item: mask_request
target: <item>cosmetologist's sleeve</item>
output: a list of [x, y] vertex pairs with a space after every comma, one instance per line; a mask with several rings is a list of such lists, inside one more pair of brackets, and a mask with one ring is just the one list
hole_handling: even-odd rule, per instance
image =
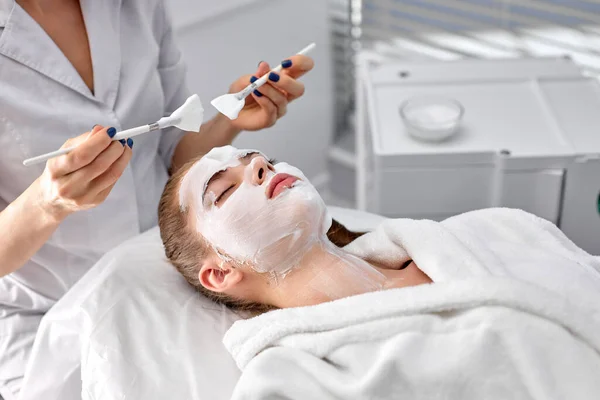
[[[159, 0], [158, 5], [157, 26], [159, 30], [160, 50], [158, 67], [163, 91], [165, 108], [164, 113], [165, 116], [169, 115], [176, 109], [183, 104], [191, 94], [188, 89], [186, 82], [186, 66], [182, 54], [175, 41], [171, 17], [168, 11], [165, 0]], [[177, 128], [168, 128], [163, 130], [159, 146], [159, 153], [167, 168], [170, 168], [173, 154], [177, 145], [186, 132], [182, 131]]]

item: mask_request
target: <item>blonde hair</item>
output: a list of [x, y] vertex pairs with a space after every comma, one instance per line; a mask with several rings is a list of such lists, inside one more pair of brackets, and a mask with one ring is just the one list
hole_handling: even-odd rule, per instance
[[[199, 268], [201, 260], [206, 257], [210, 248], [202, 236], [189, 227], [189, 211], [180, 209], [179, 200], [179, 189], [181, 181], [190, 168], [201, 157], [198, 157], [177, 170], [169, 179], [162, 194], [159, 205], [158, 218], [161, 236], [164, 246], [166, 256], [170, 262], [193, 287], [206, 297], [218, 303], [223, 304], [234, 310], [258, 314], [274, 309], [274, 306], [252, 302], [222, 293], [209, 290], [202, 285], [199, 280]], [[334, 220], [332, 225], [327, 234], [329, 240], [337, 246], [342, 247], [364, 234], [350, 231]]]

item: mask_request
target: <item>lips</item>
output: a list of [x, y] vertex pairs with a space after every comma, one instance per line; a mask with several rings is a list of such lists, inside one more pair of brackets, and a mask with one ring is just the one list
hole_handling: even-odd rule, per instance
[[290, 188], [293, 184], [295, 182], [299, 180], [299, 178], [285, 173], [281, 173], [274, 176], [271, 181], [267, 189], [267, 198], [271, 199], [276, 197], [287, 188]]

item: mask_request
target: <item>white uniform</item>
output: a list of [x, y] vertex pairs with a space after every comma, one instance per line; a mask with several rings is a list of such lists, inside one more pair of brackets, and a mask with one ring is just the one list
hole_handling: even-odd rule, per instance
[[[90, 130], [96, 123], [121, 130], [156, 121], [182, 104], [189, 95], [184, 82], [185, 67], [175, 43], [163, 0], [80, 0], [88, 34], [93, 64], [95, 93], [92, 94], [74, 68], [42, 28], [13, 0], [0, 0], [0, 211], [13, 201], [43, 172], [44, 164], [24, 168], [22, 160], [57, 149], [69, 138]], [[184, 133], [175, 129], [136, 137], [131, 162], [105, 202], [97, 208], [69, 216], [45, 245], [19, 271], [0, 279], [0, 395], [6, 400], [15, 398], [40, 319], [106, 251], [156, 224], [158, 200], [168, 176], [167, 170], [174, 148]]]

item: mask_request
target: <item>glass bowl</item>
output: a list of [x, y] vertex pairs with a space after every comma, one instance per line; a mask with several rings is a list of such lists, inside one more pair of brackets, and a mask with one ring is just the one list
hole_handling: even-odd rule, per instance
[[462, 120], [464, 113], [464, 108], [457, 100], [440, 97], [414, 97], [404, 102], [400, 108], [400, 114], [409, 134], [417, 139], [436, 142], [444, 140], [455, 134]]

